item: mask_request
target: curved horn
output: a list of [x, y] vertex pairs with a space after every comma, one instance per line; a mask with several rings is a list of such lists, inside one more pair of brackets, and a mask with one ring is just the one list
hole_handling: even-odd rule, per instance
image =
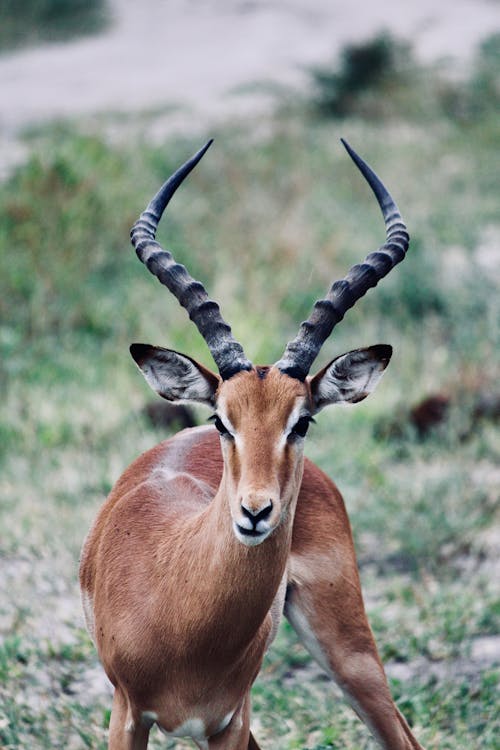
[[331, 333], [336, 324], [340, 322], [349, 308], [404, 258], [409, 245], [409, 237], [406, 226], [394, 201], [384, 185], [373, 171], [345, 141], [341, 140], [347, 151], [369, 184], [378, 202], [384, 219], [386, 230], [386, 241], [377, 251], [369, 254], [363, 263], [354, 265], [343, 279], [334, 282], [328, 292], [326, 298], [317, 301], [308, 320], [302, 323], [296, 337], [288, 344], [282, 357], [275, 365], [284, 373], [303, 381], [307, 375], [324, 342]]
[[240, 344], [233, 338], [230, 327], [222, 318], [218, 304], [209, 298], [203, 285], [191, 277], [184, 266], [176, 262], [171, 253], [163, 249], [155, 239], [158, 224], [167, 205], [179, 186], [201, 159], [213, 141], [212, 139], [173, 174], [163, 185], [131, 229], [131, 240], [139, 258], [147, 267], [177, 298], [179, 302], [187, 311], [190, 318], [196, 325], [208, 346], [222, 378], [226, 380], [239, 371], [252, 369], [252, 365], [246, 358]]

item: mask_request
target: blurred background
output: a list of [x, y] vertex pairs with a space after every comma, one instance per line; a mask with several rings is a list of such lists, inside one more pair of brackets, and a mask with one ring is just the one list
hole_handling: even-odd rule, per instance
[[[499, 531], [500, 445], [500, 211], [500, 2], [491, 0], [381, 2], [309, 0], [196, 2], [188, 0], [2, 0], [0, 16], [0, 748], [105, 748], [112, 695], [83, 624], [77, 585], [78, 550], [97, 510], [113, 483], [133, 458], [189, 421], [202, 424], [209, 415], [202, 411], [171, 415], [150, 393], [127, 352], [132, 340], [177, 348], [213, 367], [204, 342], [177, 303], [138, 262], [128, 242], [129, 228], [163, 180], [212, 135], [215, 144], [174, 200], [158, 236], [209, 290], [253, 362], [275, 362], [318, 296], [384, 240], [383, 224], [373, 196], [338, 142], [343, 135], [385, 180], [407, 221], [412, 239], [408, 258], [351, 310], [322, 350], [316, 368], [346, 350], [381, 342], [393, 344], [394, 358], [376, 394], [357, 407], [321, 412], [305, 451], [339, 484], [353, 525], [368, 613], [397, 702], [425, 748], [499, 749], [500, 597]], [[253, 690], [253, 731], [264, 748], [322, 750], [330, 748], [375, 749], [374, 741], [327, 679], [302, 650], [285, 624]], [[151, 747], [192, 747], [188, 742], [172, 743], [152, 734]]]

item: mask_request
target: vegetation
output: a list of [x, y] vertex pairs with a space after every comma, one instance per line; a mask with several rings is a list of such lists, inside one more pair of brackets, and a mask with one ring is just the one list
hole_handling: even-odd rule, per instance
[[312, 89], [311, 104], [315, 112], [327, 117], [342, 118], [349, 116], [359, 116], [377, 119], [397, 118], [428, 123], [429, 116], [441, 115], [453, 118], [455, 122], [473, 122], [486, 113], [498, 109], [500, 97], [500, 33], [488, 37], [480, 47], [470, 77], [464, 81], [448, 76], [442, 66], [417, 66], [411, 43], [382, 32], [366, 42], [349, 44], [341, 52], [338, 63], [314, 68], [311, 72]]
[[22, 4], [15, 0], [2, 0], [0, 7], [0, 52], [47, 41], [66, 41], [73, 37], [96, 32], [102, 29], [108, 21], [108, 12], [106, 0], [22, 0]]
[[329, 116], [342, 117], [365, 110], [365, 114], [381, 114], [382, 101], [387, 94], [394, 101], [395, 93], [412, 84], [418, 72], [412, 57], [411, 44], [397, 40], [387, 32], [383, 32], [367, 42], [346, 45], [342, 50], [338, 67], [319, 67], [312, 70], [313, 81], [316, 92], [316, 105], [319, 111]]
[[[351, 311], [325, 347], [317, 366], [345, 350], [385, 340], [396, 348], [392, 363], [376, 395], [354, 409], [322, 412], [308, 440], [307, 453], [337, 480], [344, 494], [355, 533], [368, 611], [398, 702], [427, 750], [493, 750], [499, 746], [498, 662], [484, 656], [483, 644], [498, 644], [500, 613], [498, 556], [498, 501], [500, 435], [494, 413], [475, 419], [477, 400], [498, 394], [500, 338], [498, 293], [500, 228], [497, 197], [499, 120], [491, 99], [498, 90], [498, 58], [492, 41], [483, 45], [469, 80], [448, 85], [423, 117], [386, 106], [380, 118], [369, 122], [351, 107], [338, 123], [297, 110], [276, 114], [257, 138], [251, 125], [220, 128], [211, 151], [180, 192], [159, 235], [219, 301], [252, 360], [274, 362], [328, 283], [374, 248], [384, 234], [373, 198], [337, 141], [345, 135], [391, 187], [410, 228], [413, 242], [406, 261]], [[77, 561], [83, 537], [107, 491], [129, 462], [166, 434], [148, 423], [142, 409], [151, 397], [128, 356], [128, 343], [142, 340], [178, 348], [210, 365], [207, 349], [183, 311], [137, 261], [128, 243], [128, 229], [157, 186], [199, 143], [198, 139], [170, 139], [160, 146], [110, 147], [98, 132], [89, 134], [68, 123], [33, 135], [31, 158], [0, 189], [0, 514], [0, 746], [4, 748], [104, 748], [111, 701], [81, 618], [76, 582]], [[375, 748], [374, 742], [332, 685], [321, 676], [285, 625], [254, 689], [254, 729], [263, 746], [279, 749]], [[447, 394], [451, 406], [445, 420], [419, 435], [409, 419], [409, 408], [435, 393]], [[155, 735], [152, 747], [174, 747]], [[416, 100], [426, 87], [410, 92]], [[415, 68], [416, 83], [426, 77]]]

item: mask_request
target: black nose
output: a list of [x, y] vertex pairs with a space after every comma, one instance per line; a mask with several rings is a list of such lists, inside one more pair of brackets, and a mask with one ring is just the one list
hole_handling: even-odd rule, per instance
[[243, 502], [241, 504], [241, 509], [244, 516], [250, 520], [255, 529], [260, 520], [266, 520], [270, 515], [273, 508], [273, 504], [270, 499], [268, 503], [262, 510], [254, 511], [245, 506]]

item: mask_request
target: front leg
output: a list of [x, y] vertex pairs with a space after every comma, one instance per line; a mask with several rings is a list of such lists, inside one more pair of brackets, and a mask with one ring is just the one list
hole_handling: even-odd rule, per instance
[[365, 612], [350, 527], [341, 496], [328, 479], [322, 495], [311, 492], [306, 496], [301, 492], [296, 513], [289, 572], [289, 586], [284, 612], [304, 645], [320, 665], [338, 684], [348, 701], [385, 750], [423, 750], [394, 703]]
[[210, 738], [208, 742], [208, 750], [260, 750], [258, 745], [250, 732], [250, 696], [247, 694], [240, 708], [236, 711], [227, 727], [220, 733]]
[[116, 687], [114, 693], [109, 732], [109, 737], [108, 746], [109, 750], [146, 750], [149, 736], [150, 726], [145, 726], [139, 720], [134, 720], [126, 697], [119, 687]]

